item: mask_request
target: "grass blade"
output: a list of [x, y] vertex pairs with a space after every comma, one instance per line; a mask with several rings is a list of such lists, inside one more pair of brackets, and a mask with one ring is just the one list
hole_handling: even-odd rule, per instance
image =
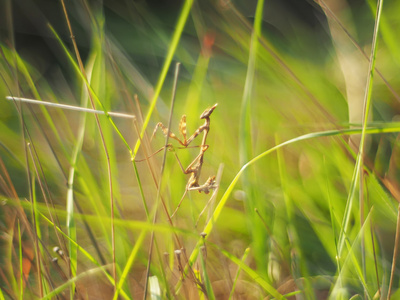
[[[344, 130], [336, 130], [319, 132], [306, 134], [289, 140], [278, 145], [258, 155], [244, 165], [239, 171], [229, 185], [214, 211], [210, 221], [206, 225], [203, 232], [207, 234], [206, 239], [212, 231], [214, 226], [221, 214], [223, 209], [229, 198], [234, 188], [238, 182], [241, 176], [246, 169], [257, 162], [261, 159], [281, 148], [299, 142], [311, 139], [332, 136], [352, 135], [361, 133], [363, 129], [348, 129]], [[373, 134], [395, 132], [400, 132], [400, 124], [396, 123], [387, 123], [385, 127], [367, 128], [365, 131], [366, 134]], [[198, 255], [198, 248], [202, 242], [201, 238], [189, 258], [189, 265], [193, 264]]]
[[233, 262], [238, 266], [245, 272], [266, 291], [272, 296], [276, 298], [277, 299], [286, 299], [275, 289], [264, 279], [255, 271], [248, 266], [241, 260], [235, 257], [235, 256], [228, 252], [222, 249], [215, 245], [212, 245], [215, 247], [225, 256]]
[[134, 148], [133, 154], [133, 158], [135, 158], [138, 151], [146, 129], [150, 120], [151, 116], [156, 104], [169, 69], [175, 52], [176, 50], [181, 36], [192, 6], [194, 0], [186, 0], [181, 13], [178, 20], [174, 34], [172, 38], [170, 46], [162, 69], [156, 86], [154, 92], [154, 94], [150, 103], [150, 107], [144, 120], [142, 129], [141, 133], [141, 137], [137, 142]]
[[396, 266], [397, 258], [399, 250], [400, 240], [400, 203], [398, 207], [397, 224], [396, 229], [395, 242], [393, 254], [392, 265], [390, 279], [388, 293], [387, 299], [389, 300], [391, 294], [394, 278]]
[[[235, 278], [233, 282], [232, 288], [229, 296], [229, 300], [233, 299], [233, 297], [235, 290], [236, 285], [238, 281], [238, 279], [240, 275], [241, 270], [242, 270], [240, 266], [238, 266], [238, 269], [236, 273]], [[241, 260], [243, 263], [244, 264], [247, 257], [250, 251], [250, 248], [246, 248], [246, 249], [243, 255]]]
[[23, 266], [22, 247], [22, 242], [20, 224], [18, 219], [18, 229], [19, 247], [19, 263], [20, 269], [19, 267], [20, 274], [19, 278], [20, 282], [20, 288], [19, 299], [23, 300], [24, 285], [23, 270]]
[[[263, 14], [264, 0], [258, 0], [255, 15], [249, 50], [249, 56], [247, 66], [247, 70], [242, 98], [239, 133], [239, 161], [242, 166], [253, 157], [253, 146], [252, 137], [253, 133], [252, 118], [252, 103], [251, 99], [255, 97], [255, 80], [256, 66], [259, 44], [259, 40], [261, 37], [261, 26], [263, 18]], [[256, 253], [255, 255], [258, 268], [261, 268], [264, 274], [267, 274], [266, 265], [262, 258], [267, 250], [267, 245], [262, 233], [264, 229], [259, 222], [253, 221], [256, 217], [254, 210], [255, 207], [264, 207], [256, 200], [261, 198], [257, 194], [257, 190], [253, 188], [254, 184], [254, 178], [257, 178], [253, 169], [249, 168], [242, 178], [243, 187], [246, 197], [245, 203], [247, 211], [250, 216], [249, 221], [252, 235], [253, 245], [253, 249]]]
[[371, 99], [373, 82], [373, 78], [375, 67], [377, 44], [377, 40], [379, 29], [380, 19], [382, 8], [383, 0], [378, 0], [376, 17], [372, 45], [369, 67], [367, 82], [365, 93], [364, 104], [364, 114], [362, 127], [361, 138], [359, 146], [359, 150], [354, 170], [352, 183], [350, 189], [346, 205], [346, 208], [342, 223], [342, 229], [339, 238], [339, 258], [340, 258], [343, 248], [345, 240], [344, 239], [345, 234], [348, 234], [348, 227], [350, 222], [350, 218], [356, 189], [357, 182], [359, 181], [360, 174], [363, 167], [364, 146], [366, 134], [368, 117], [371, 106]]

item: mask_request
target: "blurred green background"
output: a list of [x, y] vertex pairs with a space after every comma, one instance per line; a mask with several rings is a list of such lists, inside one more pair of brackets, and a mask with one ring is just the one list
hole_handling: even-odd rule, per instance
[[[304, 0], [246, 1], [74, 1], [65, 3], [73, 32], [97, 109], [135, 115], [136, 119], [113, 118], [114, 126], [104, 114], [98, 116], [111, 167], [109, 171], [99, 127], [93, 114], [6, 100], [6, 96], [21, 97], [90, 108], [87, 86], [79, 67], [61, 1], [16, 1], [1, 3], [0, 163], [2, 208], [0, 214], [2, 237], [0, 244], [0, 295], [6, 299], [47, 297], [97, 299], [111, 299], [117, 293], [123, 298], [150, 298], [209, 299], [260, 299], [294, 293], [301, 299], [381, 299], [398, 297], [399, 271], [392, 257], [395, 246], [397, 211], [400, 194], [398, 165], [399, 99], [399, 2], [386, 0], [377, 23], [376, 13], [379, 2], [355, 0], [308, 1]], [[173, 153], [167, 152], [160, 190], [158, 186], [164, 161], [162, 152], [156, 154], [147, 162], [138, 162], [162, 147], [165, 142], [161, 130], [149, 141], [157, 122], [168, 125], [176, 62], [181, 62], [171, 129], [178, 136], [181, 116], [186, 115], [189, 136], [204, 122], [198, 118], [206, 108], [219, 103], [212, 115], [200, 183], [217, 174], [219, 189], [212, 195], [189, 190], [171, 224], [164, 207], [172, 214], [184, 193], [189, 175], [183, 174]], [[169, 139], [185, 168], [197, 157], [199, 147], [180, 148], [178, 142]], [[179, 257], [174, 253], [181, 245], [192, 266], [183, 283]], [[371, 100], [364, 146], [361, 133], [367, 99]], [[110, 180], [111, 173], [114, 219], [111, 223]], [[118, 284], [111, 280], [114, 257]], [[51, 249], [59, 246], [65, 253], [60, 256]], [[201, 134], [190, 146], [201, 145]], [[369, 72], [371, 56], [374, 63], [373, 73]], [[198, 238], [202, 231], [207, 233], [207, 239]], [[115, 238], [110, 230], [113, 223], [115, 227]], [[56, 230], [52, 223], [56, 224], [65, 235]], [[373, 34], [378, 23], [379, 34]]]

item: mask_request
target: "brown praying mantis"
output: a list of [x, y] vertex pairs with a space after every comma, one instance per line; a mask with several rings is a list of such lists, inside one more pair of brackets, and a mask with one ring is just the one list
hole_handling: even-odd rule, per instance
[[[179, 131], [184, 140], [180, 139], [165, 126], [160, 121], [156, 126], [153, 132], [152, 139], [160, 127], [165, 136], [169, 134], [169, 137], [178, 141], [185, 149], [197, 136], [203, 132], [203, 138], [200, 146], [200, 152], [196, 158], [192, 161], [186, 169], [182, 165], [176, 153], [174, 153], [184, 174], [189, 174], [191, 175], [188, 181], [183, 195], [177, 207], [171, 216], [171, 218], [173, 217], [179, 208], [188, 191], [196, 190], [199, 192], [203, 192], [207, 194], [213, 189], [217, 188], [215, 176], [210, 176], [204, 184], [200, 185], [199, 181], [202, 167], [204, 160], [204, 154], [209, 147], [206, 143], [207, 138], [210, 128], [210, 116], [217, 106], [217, 103], [211, 107], [206, 109], [200, 116], [200, 119], [204, 119], [205, 123], [198, 128], [189, 138], [187, 138], [186, 123], [186, 115], [182, 116], [179, 126]], [[170, 144], [166, 147], [174, 148]], [[156, 152], [156, 153], [162, 150], [163, 148]]]

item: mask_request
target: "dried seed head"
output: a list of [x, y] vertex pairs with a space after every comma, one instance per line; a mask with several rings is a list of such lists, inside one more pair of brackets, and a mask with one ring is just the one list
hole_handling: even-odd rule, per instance
[[61, 247], [56, 246], [54, 247], [53, 248], [53, 252], [58, 254], [58, 255], [62, 257], [63, 255], [63, 251], [59, 248]]

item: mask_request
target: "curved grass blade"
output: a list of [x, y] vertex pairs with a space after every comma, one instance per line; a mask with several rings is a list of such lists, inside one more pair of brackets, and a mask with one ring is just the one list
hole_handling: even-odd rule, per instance
[[216, 245], [211, 243], [208, 243], [211, 245], [216, 248], [225, 256], [238, 266], [249, 275], [251, 279], [252, 279], [256, 282], [266, 291], [272, 296], [276, 298], [277, 299], [285, 299], [282, 295], [255, 271], [248, 266], [242, 261], [244, 260], [239, 259], [230, 253], [222, 249]]
[[[351, 135], [360, 134], [362, 130], [360, 129], [345, 129], [343, 130], [335, 130], [312, 133], [306, 134], [286, 141], [260, 154], [245, 164], [239, 171], [231, 182], [221, 199], [209, 221], [204, 228], [203, 232], [207, 234], [205, 238], [207, 239], [219, 217], [234, 188], [245, 170], [250, 166], [266, 156], [283, 147], [299, 142], [316, 138], [334, 136]], [[366, 134], [391, 133], [396, 132], [400, 132], [400, 123], [389, 123], [383, 127], [367, 128], [365, 131]], [[201, 246], [203, 242], [203, 238], [200, 238], [189, 259], [189, 264], [192, 265], [197, 257], [199, 252], [199, 246]], [[180, 286], [180, 281], [177, 285]]]
[[104, 272], [106, 268], [106, 266], [101, 266], [84, 272], [72, 278], [63, 284], [59, 286], [55, 289], [45, 295], [41, 298], [43, 300], [48, 299], [52, 299], [54, 298], [64, 290], [69, 287], [74, 286], [77, 281], [87, 276], [93, 275], [98, 273], [99, 272], [103, 271]]
[[[102, 267], [92, 255], [83, 248], [75, 241], [73, 240], [59, 228], [60, 227], [55, 226], [58, 231], [70, 242], [77, 248], [77, 250], [81, 252], [85, 257], [89, 259], [89, 261], [96, 265], [102, 270], [106, 277], [110, 282], [111, 284], [115, 286], [115, 282], [113, 277], [107, 272], [105, 268]], [[43, 214], [41, 213], [40, 212], [40, 216], [46, 221], [54, 227], [54, 223]], [[123, 291], [122, 290], [121, 294], [125, 299], [129, 299], [128, 295]], [[69, 283], [71, 284], [75, 282], [76, 281]]]

